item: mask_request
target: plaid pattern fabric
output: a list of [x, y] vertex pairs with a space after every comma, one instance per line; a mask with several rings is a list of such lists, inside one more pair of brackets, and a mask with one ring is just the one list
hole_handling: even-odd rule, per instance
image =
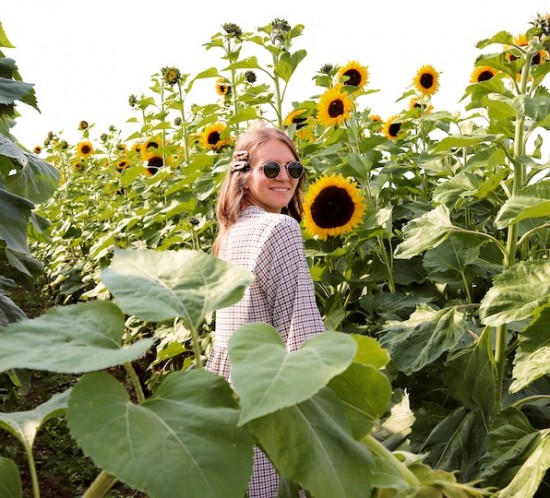
[[[314, 287], [305, 257], [303, 240], [299, 225], [293, 218], [282, 214], [270, 213], [259, 207], [253, 206], [243, 210], [236, 224], [232, 227], [220, 246], [219, 258], [250, 270], [255, 276], [255, 281], [245, 292], [242, 300], [232, 306], [217, 311], [213, 348], [207, 362], [206, 368], [219, 374], [230, 380], [231, 370], [227, 347], [231, 335], [242, 325], [252, 322], [262, 322], [270, 324], [280, 333], [288, 351], [296, 351], [306, 339], [325, 330], [315, 299]], [[249, 498], [276, 498], [278, 489], [278, 476], [273, 466], [259, 449], [255, 447], [255, 465], [249, 489]]]

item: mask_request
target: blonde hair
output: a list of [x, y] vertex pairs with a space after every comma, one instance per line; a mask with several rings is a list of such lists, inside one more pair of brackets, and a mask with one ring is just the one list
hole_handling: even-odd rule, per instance
[[[299, 160], [299, 155], [293, 142], [285, 132], [277, 128], [269, 127], [263, 124], [256, 123], [241, 135], [236, 144], [231, 163], [219, 191], [216, 213], [219, 231], [212, 248], [213, 254], [217, 256], [222, 239], [227, 232], [237, 221], [240, 211], [248, 204], [252, 203], [245, 188], [246, 180], [250, 172], [250, 168], [235, 170], [231, 169], [242, 157], [243, 152], [248, 153], [248, 163], [252, 165], [257, 149], [270, 140], [278, 140], [287, 146], [296, 160]], [[305, 180], [305, 173], [300, 179], [289, 205], [282, 212], [293, 217], [300, 223], [303, 211], [301, 190]]]

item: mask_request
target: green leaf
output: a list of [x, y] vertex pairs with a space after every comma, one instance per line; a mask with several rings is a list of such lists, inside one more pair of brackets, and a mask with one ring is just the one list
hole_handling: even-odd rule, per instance
[[294, 482], [298, 482], [316, 498], [362, 498], [369, 496], [373, 483], [372, 470], [374, 462], [370, 450], [352, 438], [343, 408], [334, 394], [330, 389], [326, 388], [312, 398], [298, 405], [283, 409], [250, 422], [249, 426], [264, 450], [279, 472]]
[[318, 392], [334, 377], [344, 371], [351, 363], [356, 351], [357, 346], [354, 340], [346, 334], [337, 332], [328, 332], [317, 334], [306, 341], [297, 352], [287, 352], [278, 331], [270, 325], [263, 323], [251, 323], [243, 326], [234, 333], [229, 341], [229, 354], [232, 366], [231, 378], [241, 402], [240, 425], [280, 409], [292, 406], [309, 398]]
[[550, 374], [550, 308], [547, 307], [542, 310], [535, 313], [535, 318], [526, 329], [521, 332], [518, 343], [514, 359], [514, 367], [512, 372], [514, 380], [509, 389], [511, 393], [515, 393], [525, 388], [541, 377]]
[[488, 326], [483, 332], [479, 340], [475, 344], [465, 347], [450, 354], [445, 364], [444, 375], [445, 382], [451, 394], [459, 400], [472, 411], [477, 411], [481, 409], [487, 418], [493, 415], [495, 408], [495, 404], [498, 382], [498, 374], [492, 351], [491, 330]]
[[398, 369], [408, 375], [421, 369], [438, 358], [445, 352], [453, 348], [468, 329], [464, 319], [464, 315], [458, 308], [452, 307], [439, 310], [435, 310], [421, 303], [407, 321], [388, 321], [382, 331], [381, 344], [390, 351], [390, 356]]
[[6, 137], [0, 135], [0, 156], [4, 156], [12, 159], [22, 166], [26, 166], [28, 161], [27, 156], [19, 147]]
[[484, 446], [486, 434], [486, 423], [481, 412], [473, 412], [464, 407], [460, 407], [454, 411], [434, 428], [419, 451], [420, 453], [429, 452], [428, 460], [433, 468], [442, 469], [450, 472], [459, 471], [462, 483], [475, 477], [479, 469], [479, 461], [485, 450]]
[[453, 233], [442, 243], [437, 247], [425, 253], [423, 264], [428, 271], [443, 272], [451, 271], [459, 275], [464, 271], [466, 266], [471, 265], [478, 259], [480, 252], [480, 248], [485, 241], [482, 237], [474, 234], [464, 233]]
[[349, 420], [354, 438], [359, 440], [373, 429], [387, 409], [392, 393], [391, 384], [386, 376], [373, 367], [356, 363], [352, 363], [346, 371], [332, 379], [329, 383], [329, 387], [335, 391], [343, 405]]
[[504, 497], [532, 497], [550, 464], [550, 433], [548, 429], [538, 431], [533, 428], [525, 415], [514, 407], [510, 407], [498, 414], [492, 421], [488, 437], [488, 446], [487, 451], [482, 460], [482, 472], [480, 477], [487, 480], [487, 484], [500, 487]]
[[498, 326], [521, 320], [531, 318], [537, 310], [547, 306], [550, 298], [550, 260], [544, 260], [522, 261], [495, 277], [492, 288], [486, 294], [481, 302], [480, 311], [480, 318], [485, 325]]
[[153, 340], [149, 338], [139, 340], [126, 347], [121, 344], [124, 331], [124, 316], [111, 301], [93, 301], [74, 305], [54, 307], [44, 314], [37, 318], [18, 321], [0, 330], [0, 372], [15, 368], [24, 368], [66, 373], [78, 373], [103, 369], [116, 366], [138, 359], [152, 346]]
[[103, 271], [101, 279], [113, 294], [121, 309], [126, 313], [151, 322], [165, 321], [180, 317], [185, 321], [187, 328], [195, 328], [208, 313], [235, 303], [241, 299], [246, 287], [254, 281], [250, 272], [238, 266], [229, 264], [209, 254], [191, 250], [169, 251], [140, 250], [136, 251], [116, 249], [110, 267]]
[[10, 176], [6, 182], [11, 192], [28, 199], [35, 203], [43, 203], [55, 192], [58, 186], [60, 177], [58, 169], [41, 159], [31, 154], [24, 154], [27, 158], [26, 165], [19, 171], [15, 174]]
[[435, 209], [424, 214], [418, 218], [412, 220], [404, 227], [403, 231], [404, 241], [396, 247], [394, 256], [397, 258], [408, 259], [421, 253], [428, 249], [435, 247], [443, 241], [454, 227], [451, 222], [449, 209], [441, 204]]
[[519, 221], [530, 218], [544, 218], [545, 222], [550, 216], [550, 181], [541, 181], [535, 185], [529, 186], [507, 200], [500, 209], [495, 219], [495, 225], [498, 229], [502, 229], [519, 222]]
[[0, 77], [0, 105], [9, 105], [13, 104], [18, 100], [22, 102], [26, 95], [33, 91], [33, 84]]
[[433, 152], [437, 153], [450, 150], [457, 147], [461, 148], [476, 145], [487, 142], [490, 142], [496, 139], [497, 135], [453, 135], [445, 137], [438, 141], [433, 150]]
[[0, 290], [0, 328], [5, 326], [13, 322], [26, 318], [25, 313], [14, 303], [12, 299], [7, 296], [4, 292]]
[[379, 342], [375, 339], [371, 337], [355, 334], [350, 334], [356, 342], [358, 347], [357, 352], [352, 362], [380, 369], [383, 368], [389, 363], [390, 359], [388, 352], [382, 348]]
[[0, 413], [0, 427], [7, 431], [19, 440], [26, 450], [30, 450], [34, 443], [38, 431], [47, 421], [53, 418], [64, 414], [67, 408], [67, 404], [71, 389], [69, 389], [64, 392], [56, 394], [47, 401], [32, 410], [19, 412], [5, 413]]
[[27, 254], [29, 253], [27, 242], [27, 222], [34, 204], [28, 200], [0, 188], [0, 211], [2, 215], [0, 219], [0, 240], [4, 241], [7, 247], [18, 253]]
[[277, 64], [274, 69], [274, 73], [283, 80], [288, 83], [292, 75], [295, 71], [300, 62], [306, 57], [307, 53], [305, 50], [299, 50], [294, 53], [290, 54], [289, 52], [283, 52]]
[[3, 457], [0, 457], [0, 495], [4, 498], [22, 498], [22, 485], [19, 471], [16, 464], [11, 459]]
[[252, 472], [252, 438], [247, 430], [236, 426], [239, 410], [226, 379], [203, 369], [186, 372], [175, 372], [168, 375], [153, 396], [140, 405], [133, 404], [123, 386], [112, 377], [103, 372], [87, 374], [74, 387], [70, 397], [67, 415], [69, 429], [83, 451], [98, 466], [127, 484], [156, 498], [243, 498]]
[[0, 23], [0, 47], [13, 48], [15, 48], [11, 43], [8, 38], [3, 27], [1, 21]]

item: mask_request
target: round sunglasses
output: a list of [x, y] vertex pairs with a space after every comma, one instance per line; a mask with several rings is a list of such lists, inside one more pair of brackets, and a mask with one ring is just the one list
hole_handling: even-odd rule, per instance
[[[279, 174], [282, 166], [279, 162], [271, 160], [263, 164], [262, 168], [265, 176], [270, 179], [275, 179]], [[291, 161], [283, 165], [286, 169], [288, 176], [294, 179], [298, 179], [302, 177], [304, 170], [303, 165], [298, 161]]]

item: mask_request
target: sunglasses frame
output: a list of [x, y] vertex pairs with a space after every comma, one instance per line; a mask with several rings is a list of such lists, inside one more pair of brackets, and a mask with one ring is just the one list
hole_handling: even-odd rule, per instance
[[[296, 180], [300, 179], [304, 173], [304, 168], [300, 161], [294, 160], [290, 161], [286, 163], [282, 164], [275, 160], [271, 160], [265, 162], [261, 167], [262, 170], [266, 178], [271, 179], [275, 179], [279, 175], [281, 170], [281, 166], [284, 166], [286, 170], [289, 177]], [[289, 170], [288, 166], [297, 163], [300, 167], [300, 175], [296, 177], [291, 174]], [[265, 167], [269, 164], [274, 164], [277, 166], [276, 172], [274, 176], [267, 175]]]

